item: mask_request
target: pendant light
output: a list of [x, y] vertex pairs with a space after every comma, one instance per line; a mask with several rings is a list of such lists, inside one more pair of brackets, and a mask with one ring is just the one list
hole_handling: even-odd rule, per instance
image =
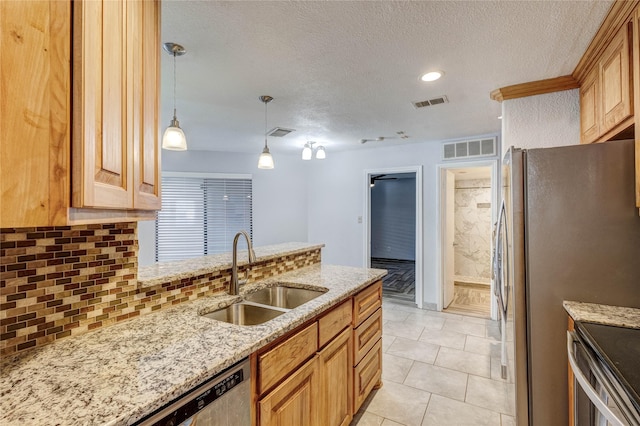
[[[302, 153], [302, 160], [311, 160], [313, 155], [313, 145], [317, 142], [309, 141], [305, 143]], [[326, 158], [326, 152], [324, 146], [319, 145], [316, 150], [315, 158], [321, 160]]]
[[173, 101], [174, 101], [173, 118], [164, 133], [162, 141], [162, 149], [181, 151], [187, 150], [187, 146], [185, 134], [179, 125], [176, 114], [176, 56], [181, 56], [186, 53], [186, 49], [182, 46], [175, 43], [169, 42], [163, 44], [163, 47], [169, 54], [173, 56], [174, 68]]
[[259, 169], [274, 169], [274, 161], [267, 144], [267, 104], [273, 100], [273, 97], [267, 95], [259, 96], [260, 101], [265, 104], [265, 134], [264, 132], [265, 140], [265, 145], [263, 150], [259, 157], [258, 166]]

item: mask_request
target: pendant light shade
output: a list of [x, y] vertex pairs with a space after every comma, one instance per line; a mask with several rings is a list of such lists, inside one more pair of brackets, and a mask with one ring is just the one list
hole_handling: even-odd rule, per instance
[[263, 169], [273, 169], [274, 167], [274, 161], [272, 156], [269, 151], [269, 149], [266, 145], [261, 154], [260, 153], [258, 164], [258, 168]]
[[174, 107], [173, 118], [163, 134], [162, 145], [163, 149], [179, 151], [187, 150], [187, 146], [185, 134], [179, 125], [176, 114], [176, 56], [181, 56], [186, 53], [186, 49], [178, 44], [169, 42], [164, 44], [163, 47], [169, 54], [173, 56], [174, 66], [174, 76], [173, 95]]
[[267, 104], [273, 100], [272, 96], [264, 95], [259, 97], [260, 101], [265, 104], [265, 131], [264, 135], [265, 139], [265, 145], [261, 154], [258, 161], [258, 169], [273, 169], [275, 165], [274, 166], [274, 161], [267, 144]]
[[308, 141], [307, 143], [305, 143], [302, 153], [302, 159], [305, 160], [311, 160], [312, 156], [312, 150], [311, 145]]
[[[313, 146], [317, 142], [309, 141], [305, 143], [302, 153], [302, 160], [312, 160], [314, 150]], [[326, 158], [326, 152], [324, 146], [320, 145], [315, 149], [315, 158], [321, 160]]]
[[162, 143], [162, 148], [169, 150], [182, 151], [187, 150], [186, 138], [184, 132], [180, 127], [175, 115], [170, 125], [166, 129], [163, 136]]

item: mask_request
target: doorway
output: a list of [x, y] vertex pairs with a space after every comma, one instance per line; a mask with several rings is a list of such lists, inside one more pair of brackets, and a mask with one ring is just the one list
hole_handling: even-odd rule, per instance
[[421, 167], [410, 168], [375, 170], [366, 171], [366, 199], [365, 266], [389, 270], [383, 281], [383, 297], [421, 306], [422, 296], [422, 207], [422, 188]]
[[440, 205], [441, 287], [441, 309], [445, 312], [495, 319], [495, 308], [492, 293], [491, 266], [492, 256], [492, 234], [494, 219], [494, 207], [496, 203], [497, 189], [494, 183], [497, 169], [494, 163], [482, 164], [474, 164], [449, 165], [441, 167]]

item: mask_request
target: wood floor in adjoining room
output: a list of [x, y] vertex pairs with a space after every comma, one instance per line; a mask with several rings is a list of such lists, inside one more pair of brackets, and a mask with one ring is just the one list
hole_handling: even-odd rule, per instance
[[491, 299], [490, 286], [482, 284], [476, 284], [455, 282], [454, 287], [454, 297], [453, 301], [443, 312], [455, 313], [486, 318], [490, 318], [490, 311]]

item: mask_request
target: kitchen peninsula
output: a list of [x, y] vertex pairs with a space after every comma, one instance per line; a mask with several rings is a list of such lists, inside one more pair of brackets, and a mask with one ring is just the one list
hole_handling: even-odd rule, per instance
[[[205, 318], [201, 315], [239, 300], [239, 296], [230, 296], [223, 292], [201, 297], [84, 334], [67, 338], [4, 358], [0, 383], [2, 424], [126, 425], [132, 423], [178, 397], [212, 376], [314, 318], [380, 280], [387, 273], [382, 270], [326, 265], [320, 264], [318, 255], [318, 263], [257, 280], [250, 273], [250, 282], [241, 291], [241, 295], [279, 283], [297, 287], [327, 290], [322, 295], [265, 323], [253, 326], [238, 326]], [[185, 261], [186, 269], [180, 269], [176, 263], [169, 272], [161, 266], [140, 268], [138, 286], [142, 288], [165, 285], [178, 279], [186, 279], [190, 267], [195, 275], [203, 275], [216, 270], [227, 270], [230, 265], [227, 255], [220, 255], [203, 266], [202, 261]], [[294, 243], [256, 248], [257, 262], [279, 262], [289, 254], [320, 250], [318, 245]]]

